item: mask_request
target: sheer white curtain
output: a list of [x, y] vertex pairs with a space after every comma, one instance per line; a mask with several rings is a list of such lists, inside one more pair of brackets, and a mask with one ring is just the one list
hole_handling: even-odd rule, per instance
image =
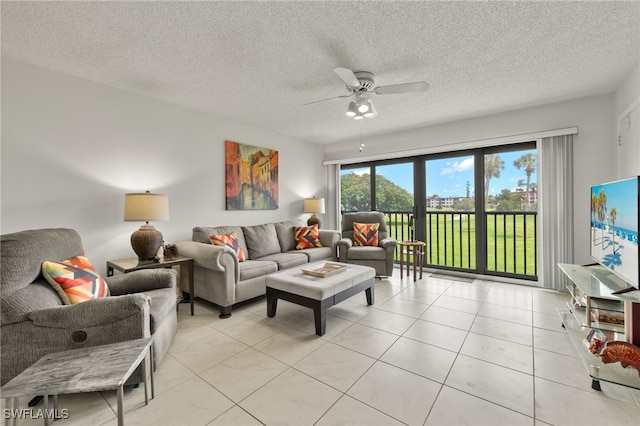
[[573, 223], [574, 219], [573, 202], [573, 135], [546, 137], [538, 141], [538, 173], [540, 241], [538, 260], [539, 269], [538, 274], [539, 281], [544, 288], [563, 290], [565, 277], [557, 268], [556, 263], [573, 263]]
[[330, 164], [325, 166], [326, 168], [326, 182], [327, 186], [326, 209], [325, 217], [326, 229], [331, 229], [340, 230], [340, 211], [341, 207], [340, 198], [340, 164]]

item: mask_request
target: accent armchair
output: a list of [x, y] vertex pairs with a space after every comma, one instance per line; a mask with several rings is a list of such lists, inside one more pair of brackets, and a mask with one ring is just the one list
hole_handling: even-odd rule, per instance
[[[338, 257], [340, 262], [355, 264], [373, 267], [376, 271], [376, 276], [392, 276], [394, 263], [394, 255], [397, 244], [396, 240], [390, 237], [383, 213], [374, 211], [370, 212], [344, 213], [342, 220], [342, 238], [338, 243]], [[378, 223], [378, 246], [359, 246], [354, 244], [354, 222], [363, 223]]]
[[[155, 367], [160, 364], [177, 330], [176, 295], [176, 272], [172, 270], [144, 270], [105, 278], [111, 295], [66, 306], [59, 295], [41, 274], [42, 261], [60, 262], [83, 254], [81, 239], [76, 231], [69, 229], [40, 229], [0, 235], [1, 253], [0, 305], [1, 319], [0, 335], [1, 349], [1, 381], [3, 385], [43, 356], [51, 353], [153, 336], [153, 343]], [[132, 385], [143, 380], [142, 371], [140, 367], [127, 382]]]

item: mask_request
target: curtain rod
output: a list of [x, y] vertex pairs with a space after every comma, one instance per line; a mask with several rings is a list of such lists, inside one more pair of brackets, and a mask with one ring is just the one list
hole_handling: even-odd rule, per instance
[[[573, 134], [578, 134], [578, 126], [557, 129], [491, 138], [451, 143], [419, 148], [367, 155], [363, 155], [333, 159], [326, 159], [326, 157], [332, 153], [325, 153], [325, 159], [322, 165], [343, 164], [349, 164], [407, 157], [451, 151], [501, 145], [536, 140], [549, 137], [559, 136]], [[368, 145], [368, 150], [372, 147]]]

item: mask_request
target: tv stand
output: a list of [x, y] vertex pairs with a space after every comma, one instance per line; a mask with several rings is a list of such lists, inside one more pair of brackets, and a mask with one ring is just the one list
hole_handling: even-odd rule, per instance
[[[601, 330], [607, 337], [608, 341], [627, 341], [640, 347], [640, 292], [622, 291], [628, 288], [626, 283], [610, 271], [600, 266], [587, 266], [568, 264], [557, 264], [567, 278], [566, 287], [572, 297], [571, 302], [565, 306], [556, 308], [562, 320], [562, 325], [566, 330], [587, 372], [592, 377], [592, 389], [600, 390], [600, 380], [640, 390], [640, 373], [632, 368], [623, 368], [619, 362], [607, 364], [603, 363], [600, 357], [590, 352], [585, 341], [592, 329]], [[619, 318], [622, 314], [624, 325], [609, 318]]]

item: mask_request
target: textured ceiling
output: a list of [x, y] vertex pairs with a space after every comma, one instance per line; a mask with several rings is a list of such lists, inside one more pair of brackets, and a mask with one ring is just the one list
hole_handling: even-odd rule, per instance
[[306, 140], [322, 143], [337, 142], [358, 136], [361, 124], [345, 116], [348, 99], [338, 99], [302, 107], [304, 103], [347, 93], [333, 69], [338, 66], [375, 73], [376, 86], [425, 80], [432, 86], [426, 93], [401, 95], [371, 96], [379, 115], [365, 122], [367, 134], [382, 133], [596, 94], [612, 92], [640, 59], [640, 2], [156, 2], [2, 2], [2, 56], [184, 106], [251, 123]]

